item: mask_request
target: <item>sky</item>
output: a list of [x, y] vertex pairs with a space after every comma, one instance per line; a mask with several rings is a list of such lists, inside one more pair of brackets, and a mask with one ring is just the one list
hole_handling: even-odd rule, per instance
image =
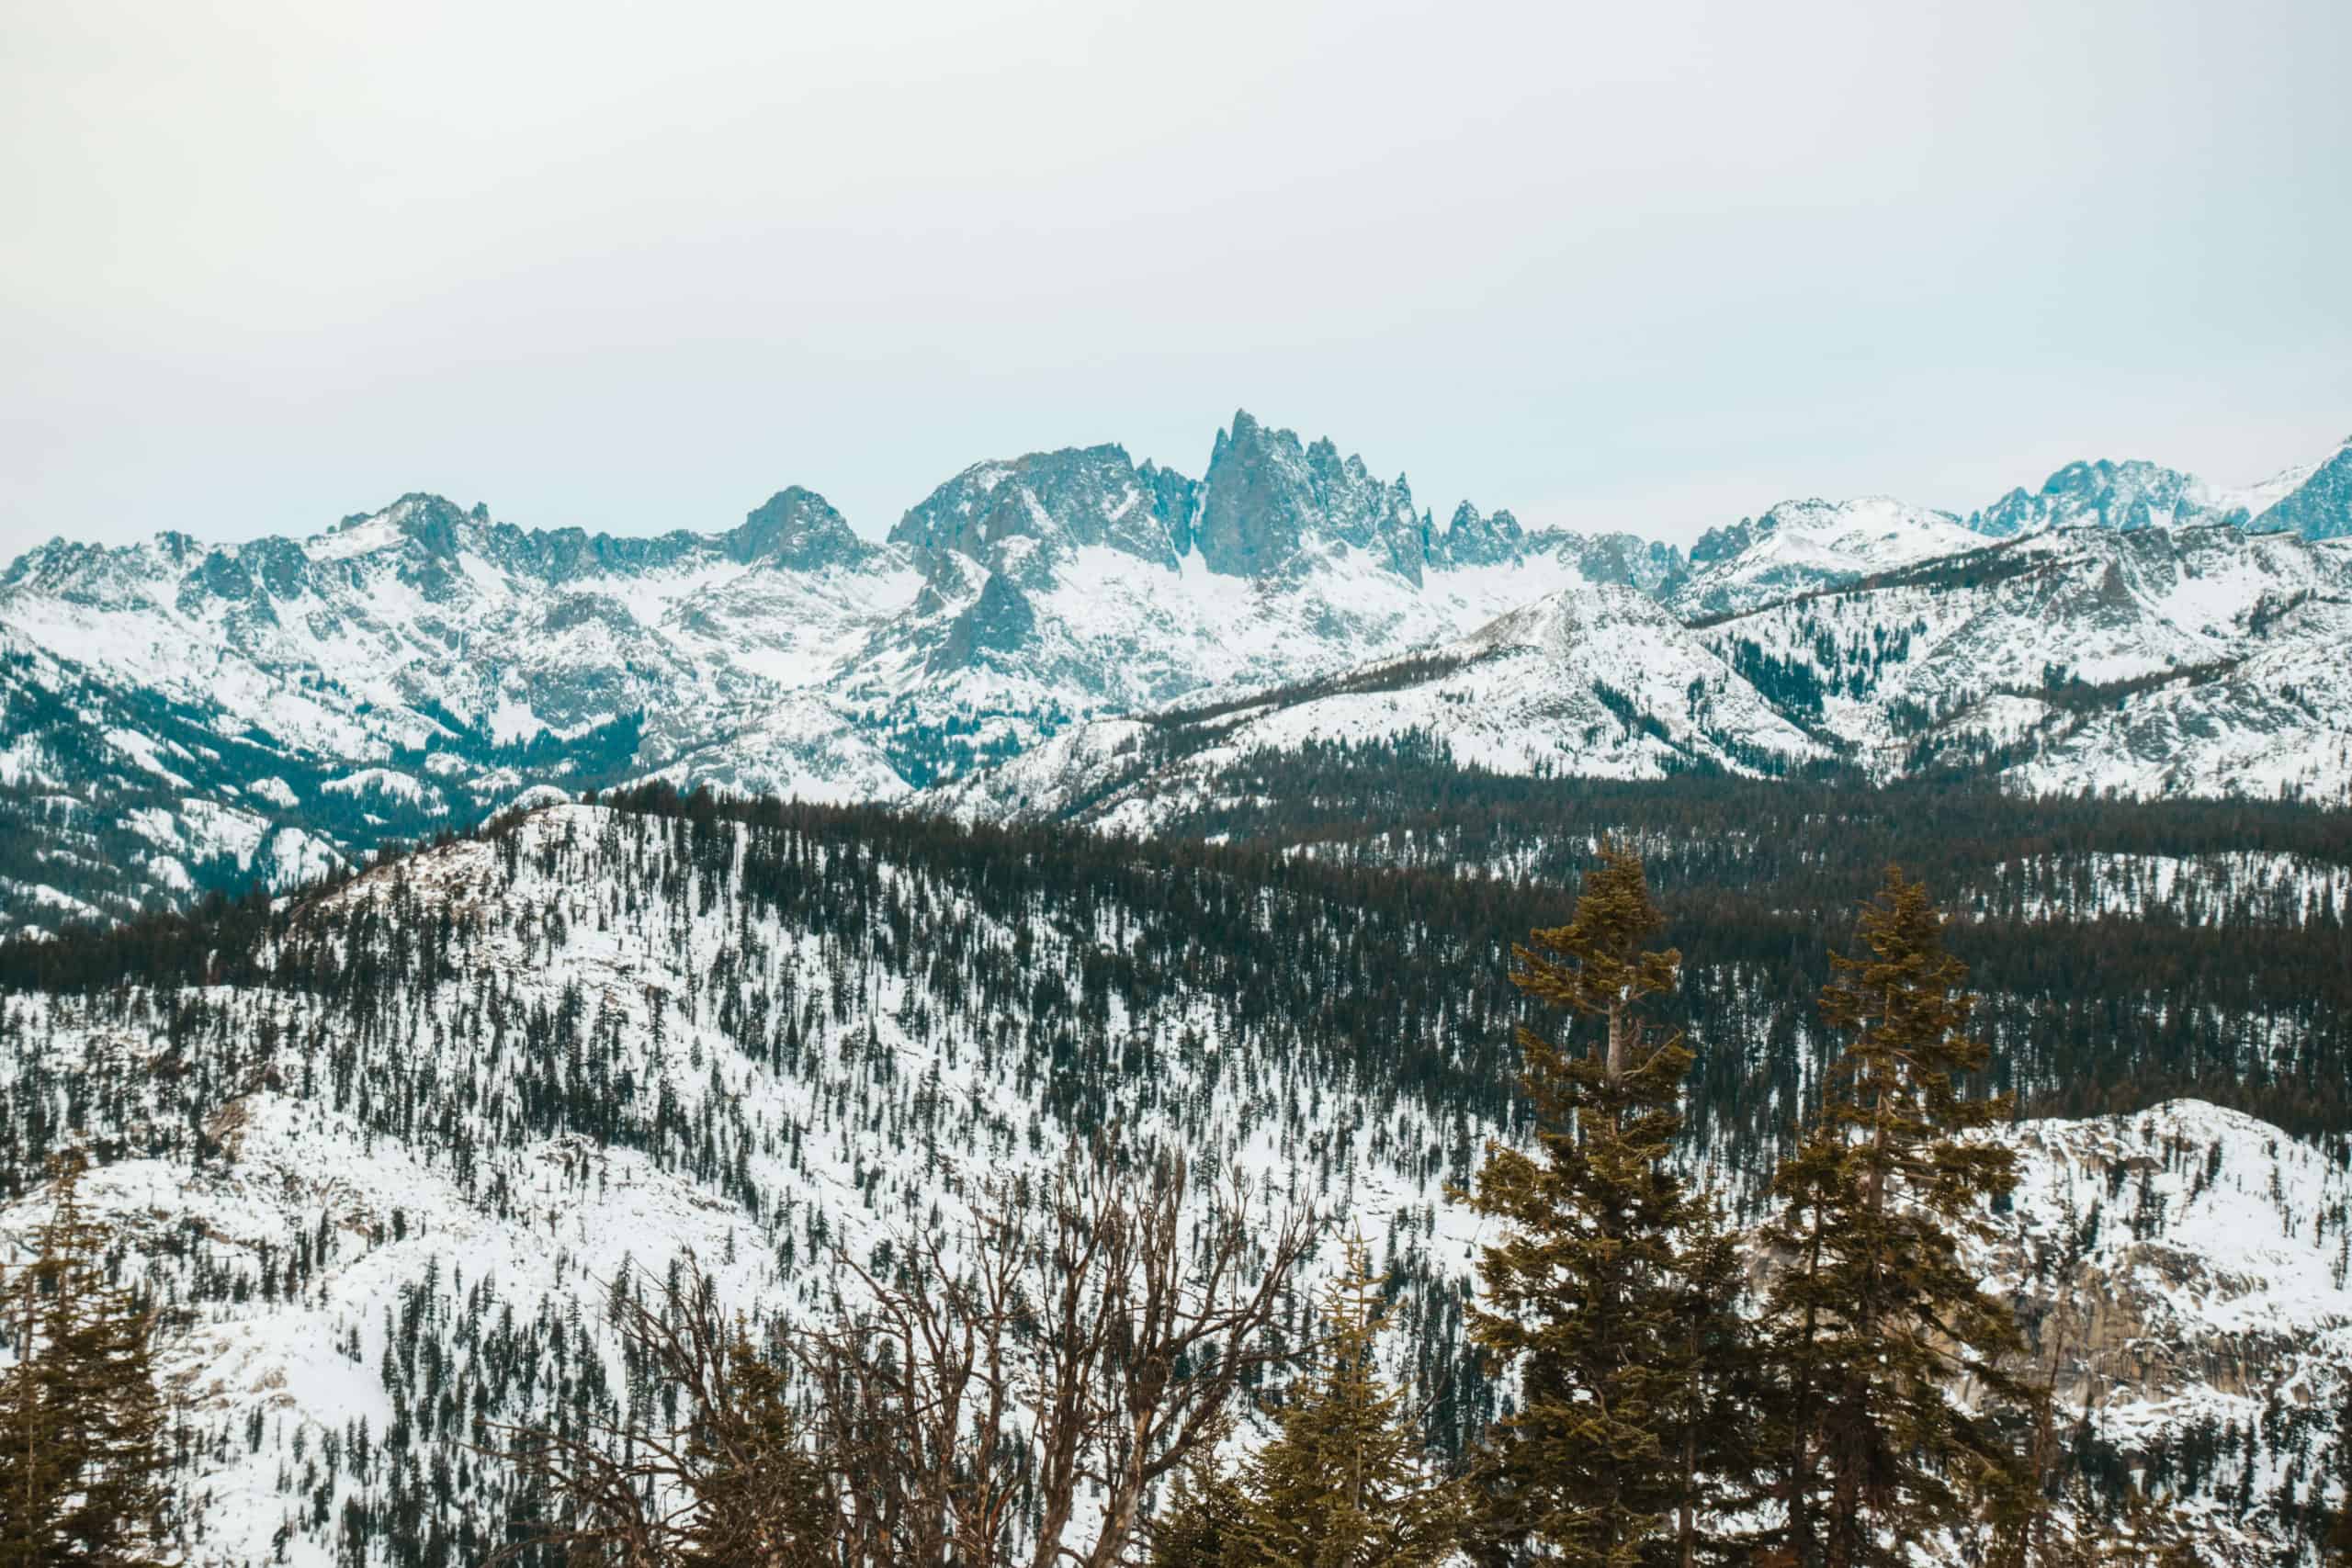
[[1965, 512], [2078, 457], [2147, 457], [2238, 483], [2322, 456], [2352, 429], [2352, 8], [2333, 0], [1977, 0], [1970, 5], [1625, 3], [829, 3], [245, 0], [10, 0], [0, 66], [0, 558], [56, 535], [119, 542], [170, 527], [217, 540], [310, 532], [418, 489], [529, 525], [716, 530], [788, 483], [818, 489], [874, 536], [956, 470], [983, 458], [1105, 440], [1196, 475], [1236, 407], [1359, 452], [1443, 517], [1461, 498], [1546, 523], [1684, 540], [1788, 496], [1883, 493]]

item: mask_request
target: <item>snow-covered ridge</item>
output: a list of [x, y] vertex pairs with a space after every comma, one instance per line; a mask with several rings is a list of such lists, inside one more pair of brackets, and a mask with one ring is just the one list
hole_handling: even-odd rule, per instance
[[[447, 972], [401, 979], [392, 1010], [352, 1010], [293, 987], [211, 987], [199, 998], [221, 1029], [167, 1044], [149, 999], [130, 1010], [40, 996], [0, 998], [0, 1083], [87, 1086], [85, 1138], [132, 1137], [142, 1150], [96, 1173], [85, 1196], [130, 1236], [129, 1269], [165, 1303], [173, 1325], [163, 1359], [206, 1434], [191, 1480], [219, 1560], [334, 1562], [345, 1500], [380, 1504], [437, 1458], [471, 1477], [437, 1519], [486, 1518], [506, 1496], [502, 1469], [454, 1446], [480, 1440], [471, 1419], [518, 1420], [579, 1386], [626, 1387], [600, 1306], [625, 1262], [660, 1272], [691, 1248], [746, 1311], [800, 1316], [824, 1306], [839, 1277], [825, 1260], [837, 1243], [859, 1256], [948, 1212], [985, 1177], [1044, 1169], [1073, 1134], [1116, 1120], [1136, 1144], [1171, 1139], [1206, 1171], [1238, 1166], [1262, 1180], [1265, 1205], [1344, 1205], [1408, 1272], [1424, 1277], [1471, 1245], [1468, 1218], [1442, 1201], [1453, 1134], [1435, 1113], [1281, 1031], [1238, 1019], [1218, 986], [1164, 984], [1135, 1011], [1121, 987], [1082, 1007], [1030, 1013], [1033, 994], [1086, 997], [1085, 968], [1148, 909], [1101, 908], [1096, 930], [1057, 917], [1010, 925], [972, 907], [939, 877], [835, 843], [791, 840], [732, 825], [698, 834], [684, 824], [559, 806], [492, 840], [461, 841], [369, 874], [306, 907], [301, 921], [349, 961], [364, 930], [384, 942], [416, 919], [446, 932]], [[930, 939], [961, 955], [952, 965], [908, 954], [891, 932], [918, 906]], [[44, 1211], [37, 1194], [0, 1213], [0, 1234], [22, 1236]], [[1076, 1052], [1093, 1063], [1081, 1098], [1049, 1066]], [[507, 1375], [526, 1343], [547, 1373], [538, 1384]], [[805, 898], [772, 881], [781, 863], [826, 896]], [[381, 1463], [364, 1472], [352, 1460], [363, 1425]]]
[[927, 801], [965, 818], [1080, 820], [1139, 831], [1249, 796], [1253, 761], [1318, 746], [1412, 743], [1443, 750], [1455, 763], [1511, 775], [1652, 778], [1694, 769], [1772, 776], [1830, 765], [1872, 781], [1960, 771], [2038, 793], [2293, 796], [2335, 805], [2352, 797], [2352, 678], [2337, 650], [2352, 643], [2352, 554], [2289, 536], [2222, 527], [2127, 533], [2075, 527], [1866, 574], [1853, 582], [1685, 625], [1662, 605], [1622, 587], [1571, 585], [1430, 653], [1429, 664], [1398, 680], [1370, 661], [1351, 675], [1233, 701], [1207, 731], [1121, 719], [1071, 732], [1033, 755], [935, 790]]

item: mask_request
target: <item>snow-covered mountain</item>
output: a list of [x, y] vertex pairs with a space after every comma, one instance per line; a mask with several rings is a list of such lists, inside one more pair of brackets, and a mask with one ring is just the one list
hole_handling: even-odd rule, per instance
[[2075, 462], [2056, 471], [2034, 492], [2018, 488], [1968, 518], [1968, 527], [1991, 536], [2007, 537], [2053, 527], [2096, 525], [2122, 531], [2188, 525], [2231, 524], [2261, 531], [2293, 532], [2314, 541], [2352, 532], [2352, 439], [2323, 461], [2290, 468], [2256, 484], [2235, 487], [2216, 485], [2192, 474], [2143, 460]]
[[1357, 459], [1242, 414], [1219, 436], [1200, 482], [1105, 446], [1046, 453], [967, 468], [909, 512], [884, 544], [862, 540], [820, 495], [790, 488], [722, 534], [628, 537], [521, 528], [422, 494], [310, 536], [209, 547], [175, 533], [119, 549], [51, 542], [0, 573], [0, 809], [25, 841], [0, 872], [0, 921], [128, 909], [258, 877], [277, 883], [398, 839], [440, 831], [545, 786], [571, 792], [646, 775], [809, 799], [887, 799], [1028, 748], [1078, 719], [1155, 705], [1208, 688], [1271, 685], [1453, 638], [1545, 592], [1591, 577], [1658, 587], [1678, 572], [1679, 555], [1626, 536], [1535, 533], [1464, 504], [1444, 527]]
[[2352, 709], [2335, 650], [2352, 644], [2352, 550], [2223, 526], [2120, 533], [2086, 527], [2052, 532], [1711, 624], [1699, 635], [1724, 658], [1876, 778], [1945, 768], [1985, 769], [2024, 788], [2064, 792], [2112, 790], [2130, 795], [2293, 794], [2336, 802], [2352, 791]]
[[1263, 752], [1415, 740], [1441, 743], [1456, 761], [1506, 773], [1652, 778], [1702, 766], [1737, 773], [1778, 772], [1829, 757], [1829, 749], [1778, 712], [1695, 634], [1655, 601], [1622, 585], [1575, 585], [1498, 618], [1472, 636], [1402, 660], [1368, 664], [1338, 678], [1306, 682], [1205, 708], [1083, 725], [1003, 765], [942, 786], [924, 798], [926, 807], [975, 820], [1081, 820], [1116, 830], [1152, 831], [1233, 787], [1227, 777]]
[[[1092, 790], [1099, 773], [1069, 761], [1119, 749], [1150, 714], [1241, 703], [1292, 711], [1334, 680], [1360, 688], [1338, 706], [1223, 724], [1235, 747], [1427, 728], [1469, 757], [1530, 771], [1631, 775], [1699, 766], [1769, 772], [1842, 758], [1882, 778], [1922, 766], [1989, 768], [2021, 788], [2341, 793], [2344, 676], [2335, 658], [2346, 558], [2310, 547], [2352, 528], [2352, 447], [2236, 497], [2151, 464], [2079, 464], [1969, 520], [1887, 500], [1786, 502], [1679, 551], [1629, 534], [1536, 529], [1464, 502], [1443, 523], [1361, 459], [1237, 412], [1198, 480], [1104, 445], [976, 464], [935, 489], [878, 542], [862, 538], [819, 494], [787, 488], [724, 532], [624, 537], [521, 527], [420, 494], [313, 535], [210, 547], [173, 532], [119, 549], [52, 541], [0, 573], [0, 925], [111, 915], [262, 881], [278, 886], [396, 840], [435, 834], [512, 801], [649, 777], [820, 800], [890, 800], [944, 785], [963, 810], [981, 794]], [[1376, 668], [1442, 649], [1540, 603], [1573, 633], [1539, 671], [1490, 661], [1417, 697]], [[2190, 590], [2158, 589], [2135, 611], [2093, 592], [2103, 536], [2171, 540], [2118, 558], [2118, 592], [2141, 594], [2141, 556], [2177, 558], [2198, 584], [2232, 572], [2235, 629], [2200, 621]], [[1882, 680], [1852, 663], [1925, 638], [1943, 652]], [[2181, 521], [2213, 514], [2243, 521], [2270, 542], [2228, 544]], [[2078, 685], [2162, 676], [2165, 683], [2100, 709]], [[2050, 586], [2072, 570], [2073, 592], [2012, 583], [1998, 611], [1972, 585], [1987, 571]], [[1522, 672], [1544, 693], [1487, 710]], [[1014, 759], [1002, 784], [970, 785], [976, 771]]]
[[1887, 570], [1982, 547], [1982, 540], [1950, 513], [1912, 507], [1883, 495], [1835, 503], [1818, 500], [1783, 502], [1758, 517], [1708, 532], [1690, 550], [1690, 576], [1674, 590], [1668, 603], [1679, 614], [1693, 618], [1742, 611], [1803, 592], [1839, 585]]
[[967, 819], [1086, 821], [1141, 830], [1250, 792], [1260, 761], [1316, 747], [1411, 744], [1442, 750], [1457, 763], [1501, 774], [1654, 778], [1699, 769], [1772, 776], [1833, 766], [1870, 782], [1957, 771], [2037, 793], [2281, 796], [2339, 804], [2352, 794], [2352, 547], [2221, 527], [2119, 532], [2082, 527], [2030, 536], [1686, 625], [1660, 605], [1622, 588], [1572, 587], [1430, 653], [1232, 701], [1206, 716], [1178, 710], [1083, 726], [1024, 757], [941, 787], [927, 801]]
[[[633, 1393], [603, 1314], [616, 1277], [632, 1265], [659, 1277], [689, 1248], [747, 1313], [803, 1318], [829, 1300], [835, 1244], [860, 1257], [953, 1209], [982, 1175], [1039, 1169], [1071, 1134], [1108, 1123], [1271, 1177], [1270, 1204], [1307, 1201], [1369, 1235], [1400, 1292], [1391, 1318], [1396, 1366], [1454, 1439], [1493, 1414], [1493, 1393], [1462, 1355], [1460, 1293], [1480, 1235], [1447, 1194], [1487, 1138], [1513, 1136], [1500, 1087], [1509, 1020], [1499, 953], [1416, 917], [1394, 886], [1341, 896], [1238, 879], [1234, 867], [1088, 844], [956, 840], [914, 822], [776, 815], [766, 826], [567, 805], [307, 896], [204, 956], [200, 975], [0, 997], [0, 1082], [23, 1112], [0, 1124], [12, 1189], [0, 1233], [21, 1237], [45, 1212], [41, 1161], [63, 1143], [99, 1151], [84, 1196], [126, 1235], [120, 1267], [164, 1311], [163, 1359], [191, 1430], [180, 1477], [198, 1502], [204, 1562], [411, 1562], [429, 1540], [473, 1562], [514, 1498], [494, 1431], [559, 1408], [602, 1413]], [[2220, 1548], [2267, 1553], [2291, 1540], [2352, 1356], [2352, 1302], [2341, 1261], [2351, 1191], [2339, 1142], [2313, 1145], [2213, 1105], [2173, 1100], [2133, 1115], [2015, 1128], [2024, 1180], [1977, 1264], [2029, 1311], [2070, 1411], [2086, 1411], [2091, 1442], [2192, 1502]], [[1766, 1032], [1745, 1004], [1693, 1034], [1701, 1052], [1740, 1059]], [[1771, 1149], [1717, 1137], [1718, 1174], [1751, 1196]], [[1741, 967], [1693, 952], [1692, 986], [1736, 997]], [[1419, 967], [1457, 999], [1442, 1017], [1396, 989]]]

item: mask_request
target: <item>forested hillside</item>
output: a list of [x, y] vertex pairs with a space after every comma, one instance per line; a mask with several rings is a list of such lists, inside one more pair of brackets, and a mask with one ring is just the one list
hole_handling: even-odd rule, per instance
[[[1394, 815], [1350, 835], [1265, 819], [1257, 842], [1126, 841], [1058, 830], [978, 829], [868, 809], [685, 800], [665, 790], [511, 818], [303, 893], [0, 947], [0, 1152], [15, 1234], [46, 1214], [45, 1162], [66, 1147], [93, 1156], [83, 1198], [117, 1227], [121, 1269], [160, 1306], [193, 1547], [201, 1560], [471, 1563], [545, 1504], [494, 1456], [512, 1422], [586, 1423], [660, 1393], [611, 1337], [616, 1278], [671, 1277], [689, 1247], [731, 1302], [776, 1323], [828, 1311], [845, 1255], [883, 1269], [992, 1175], [1047, 1171], [1071, 1137], [1104, 1130], [1254, 1180], [1259, 1224], [1299, 1204], [1363, 1229], [1394, 1309], [1389, 1354], [1436, 1452], [1455, 1455], [1504, 1406], [1464, 1344], [1464, 1287], [1482, 1232], [1448, 1191], [1468, 1181], [1490, 1139], [1528, 1135], [1510, 1026], [1538, 1020], [1509, 981], [1508, 944], [1566, 913], [1594, 835], [1621, 832], [1647, 854], [1683, 972], [1656, 1009], [1694, 1048], [1685, 1159], [1717, 1172], [1749, 1219], [1833, 1049], [1813, 998], [1890, 852], [1981, 912], [1951, 931], [1984, 994], [1992, 1083], [2018, 1087], [2022, 1111], [2146, 1111], [2075, 1134], [2028, 1127], [2032, 1194], [1980, 1266], [2062, 1314], [2083, 1279], [2124, 1277], [2184, 1224], [2221, 1224], [2218, 1240], [2173, 1255], [2195, 1289], [2134, 1309], [2189, 1371], [2144, 1392], [2142, 1353], [2094, 1335], [2066, 1341], [2067, 1375], [2113, 1410], [2071, 1450], [2117, 1501], [2127, 1454], [2155, 1452], [2233, 1540], [2310, 1540], [2348, 1299], [2333, 1264], [2345, 1235], [2345, 923], [2329, 890], [2298, 914], [2251, 891], [2232, 919], [2188, 927], [2150, 889], [2091, 921], [2074, 919], [2047, 858], [2249, 854], [2339, 865], [2337, 823], [2288, 809], [2024, 807], [1885, 795], [1832, 820], [1834, 795], [1747, 794], [1718, 781], [1641, 793], [1577, 786], [1533, 804], [1453, 798], [1454, 849], [1429, 852], [1430, 818]], [[1329, 1245], [1282, 1303], [1278, 1332], [1305, 1346]], [[2225, 1111], [2165, 1103], [2187, 1092], [2290, 1123], [2303, 1143]], [[2276, 1218], [2283, 1241], [2223, 1216], [2225, 1201]], [[2260, 1269], [2267, 1295], [2227, 1282]]]

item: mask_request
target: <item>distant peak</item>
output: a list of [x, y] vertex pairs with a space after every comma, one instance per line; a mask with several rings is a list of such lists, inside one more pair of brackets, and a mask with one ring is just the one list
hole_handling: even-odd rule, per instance
[[872, 547], [857, 537], [842, 514], [820, 493], [796, 484], [775, 492], [768, 500], [746, 514], [744, 522], [723, 536], [724, 550], [730, 558], [747, 564], [764, 561], [792, 570], [813, 570], [856, 561], [871, 552]]

